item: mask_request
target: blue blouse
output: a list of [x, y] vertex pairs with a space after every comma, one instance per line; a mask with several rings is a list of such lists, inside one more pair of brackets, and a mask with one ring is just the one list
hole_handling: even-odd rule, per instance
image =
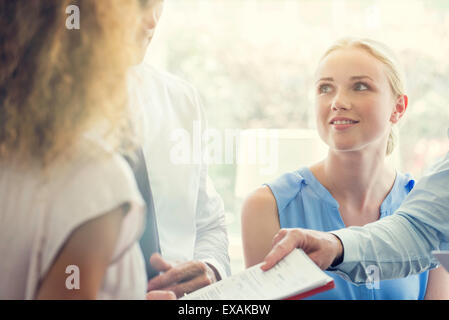
[[[309, 168], [303, 168], [297, 171], [285, 174], [273, 182], [266, 185], [271, 189], [276, 201], [281, 228], [303, 228], [324, 231], [331, 231], [346, 227], [339, 212], [339, 205], [329, 192], [315, 177]], [[425, 297], [428, 278], [428, 271], [420, 274], [392, 280], [383, 280], [376, 283], [357, 285], [347, 281], [335, 273], [325, 272], [334, 279], [335, 289], [320, 293], [308, 299], [333, 300], [349, 300], [353, 299], [362, 300], [419, 300]], [[415, 182], [408, 174], [402, 174], [398, 173], [392, 189], [383, 202], [380, 209], [380, 219], [393, 214], [413, 187]]]

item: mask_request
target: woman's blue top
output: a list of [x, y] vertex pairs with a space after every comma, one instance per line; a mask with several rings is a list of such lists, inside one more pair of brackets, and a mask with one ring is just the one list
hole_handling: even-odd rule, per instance
[[[339, 212], [339, 205], [330, 193], [315, 177], [308, 167], [297, 171], [284, 174], [273, 182], [267, 184], [274, 196], [277, 204], [279, 219], [281, 228], [303, 228], [324, 231], [330, 231], [346, 227]], [[421, 299], [425, 296], [428, 278], [428, 271], [418, 274], [399, 279], [376, 281], [363, 285], [358, 286], [347, 281], [335, 273], [325, 272], [334, 279], [335, 285], [334, 289], [315, 295], [307, 299], [336, 300], [340, 299], [347, 300], [353, 299], [364, 300], [394, 300], [407, 299], [412, 300]], [[408, 174], [402, 174], [398, 173], [392, 188], [380, 207], [380, 218], [392, 215], [413, 187], [415, 182]], [[369, 270], [374, 280], [376, 276], [376, 266]]]

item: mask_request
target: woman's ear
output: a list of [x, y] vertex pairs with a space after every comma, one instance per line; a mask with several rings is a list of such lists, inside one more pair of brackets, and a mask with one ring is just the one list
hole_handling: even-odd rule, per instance
[[402, 117], [406, 110], [408, 105], [408, 99], [407, 95], [402, 95], [397, 99], [395, 107], [391, 116], [390, 121], [395, 124], [396, 123], [398, 122], [401, 117]]

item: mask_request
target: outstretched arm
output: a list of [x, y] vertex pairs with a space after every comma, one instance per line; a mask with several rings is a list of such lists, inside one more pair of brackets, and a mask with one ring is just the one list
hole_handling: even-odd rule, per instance
[[449, 165], [449, 153], [445, 159], [435, 166], [431, 173], [423, 177], [411, 192], [395, 214], [363, 227], [353, 227], [328, 233], [297, 229], [289, 231], [281, 231], [272, 250], [266, 258], [265, 270], [270, 268], [292, 250], [296, 247], [300, 247], [323, 269], [327, 269], [333, 262], [335, 265], [340, 256], [344, 261], [335, 268], [331, 268], [346, 278], [356, 283], [366, 282], [368, 278], [366, 268], [373, 265], [379, 268], [380, 279], [389, 279], [403, 277], [414, 274], [436, 267], [438, 263], [431, 254], [432, 250], [448, 248], [449, 242]]
[[378, 266], [381, 279], [388, 279], [408, 276], [436, 267], [438, 263], [431, 253], [432, 250], [448, 248], [449, 240], [449, 153], [444, 160], [435, 165], [431, 172], [420, 179], [395, 214], [374, 223], [369, 224], [364, 227], [354, 227], [333, 232], [339, 237], [343, 243], [345, 251], [343, 263], [338, 266], [338, 271], [357, 283], [366, 281], [366, 274], [365, 269], [370, 265]]

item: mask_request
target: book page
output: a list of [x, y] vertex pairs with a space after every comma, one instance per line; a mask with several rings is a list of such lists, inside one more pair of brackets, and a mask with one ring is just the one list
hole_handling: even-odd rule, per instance
[[324, 285], [333, 280], [333, 279], [319, 269], [301, 249], [295, 249], [275, 266], [271, 269], [265, 272], [260, 269], [261, 263], [245, 270], [237, 274], [194, 292], [181, 298], [187, 300], [272, 300], [286, 298]]

